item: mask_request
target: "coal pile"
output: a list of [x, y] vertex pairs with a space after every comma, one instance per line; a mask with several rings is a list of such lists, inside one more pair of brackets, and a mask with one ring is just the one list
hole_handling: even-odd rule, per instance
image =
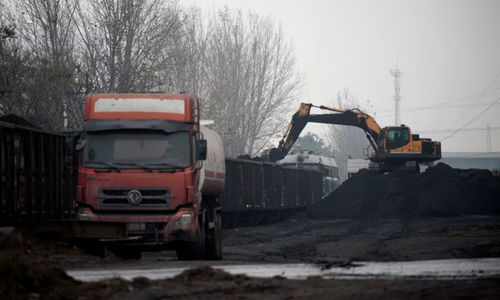
[[428, 169], [423, 173], [412, 173], [400, 170], [384, 174], [372, 171], [362, 170], [355, 176], [342, 184], [338, 189], [321, 201], [310, 207], [307, 211], [307, 215], [312, 218], [332, 217], [347, 218], [363, 218], [401, 216], [440, 217], [464, 215], [489, 215], [500, 214], [500, 177], [493, 176], [489, 170], [467, 169], [454, 169], [444, 163], [440, 163]]

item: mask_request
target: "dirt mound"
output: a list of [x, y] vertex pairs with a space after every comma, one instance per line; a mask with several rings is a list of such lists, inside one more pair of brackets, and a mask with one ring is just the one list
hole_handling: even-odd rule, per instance
[[18, 298], [22, 299], [31, 294], [46, 294], [50, 293], [53, 286], [64, 286], [68, 287], [76, 285], [76, 281], [65, 274], [64, 271], [28, 260], [22, 256], [10, 256], [2, 255], [0, 258], [0, 294], [6, 296], [10, 299]]
[[99, 265], [106, 263], [110, 263], [117, 260], [110, 252], [101, 247], [97, 247], [93, 244], [86, 243], [76, 244], [61, 240], [55, 239], [51, 236], [37, 235], [32, 232], [31, 227], [22, 228], [6, 227], [0, 227], [0, 258], [7, 256], [22, 256], [28, 258], [32, 262], [49, 265], [52, 267], [62, 268], [84, 266], [92, 264]]
[[226, 272], [222, 270], [216, 269], [209, 266], [201, 266], [193, 269], [189, 269], [174, 277], [173, 280], [176, 281], [190, 282], [197, 281], [243, 281], [248, 279], [248, 277], [244, 275], [233, 275]]
[[364, 217], [406, 216], [436, 217], [481, 214], [500, 214], [500, 178], [491, 174], [488, 170], [466, 169], [454, 169], [444, 163], [440, 163], [421, 174], [407, 172], [400, 170], [384, 174], [362, 170], [355, 176], [342, 184], [338, 189], [321, 201], [310, 207], [307, 211], [307, 215], [312, 218], [325, 217], [355, 218]]

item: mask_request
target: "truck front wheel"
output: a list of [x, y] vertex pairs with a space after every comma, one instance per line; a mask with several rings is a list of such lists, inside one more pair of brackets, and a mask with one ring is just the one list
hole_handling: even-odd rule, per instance
[[222, 218], [220, 214], [216, 214], [214, 227], [213, 231], [211, 235], [207, 240], [206, 259], [213, 260], [218, 260], [222, 259]]
[[197, 230], [196, 236], [196, 240], [191, 242], [181, 242], [176, 248], [176, 255], [179, 260], [194, 260], [201, 259], [204, 257], [206, 249], [206, 243], [205, 226], [200, 222], [199, 226], [199, 230]]

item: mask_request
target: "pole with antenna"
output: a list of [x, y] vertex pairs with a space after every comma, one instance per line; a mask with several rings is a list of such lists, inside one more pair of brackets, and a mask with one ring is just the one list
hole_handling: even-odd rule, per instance
[[394, 87], [395, 91], [394, 95], [395, 107], [395, 126], [399, 126], [401, 123], [400, 103], [402, 99], [401, 97], [400, 88], [400, 78], [402, 77], [403, 73], [396, 65], [396, 68], [390, 71], [391, 74], [394, 78]]

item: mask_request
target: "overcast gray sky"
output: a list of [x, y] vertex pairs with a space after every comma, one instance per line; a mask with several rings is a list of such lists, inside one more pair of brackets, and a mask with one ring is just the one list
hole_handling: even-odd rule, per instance
[[[205, 11], [225, 6], [246, 11], [252, 11], [271, 18], [282, 27], [284, 32], [293, 42], [299, 68], [306, 81], [301, 101], [327, 105], [331, 104], [338, 90], [346, 88], [363, 104], [368, 99], [372, 105], [371, 112], [382, 127], [394, 124], [393, 84], [389, 71], [397, 65], [405, 72], [402, 78], [402, 123], [409, 125], [413, 131], [443, 142], [443, 151], [486, 151], [486, 130], [476, 131], [470, 129], [491, 127], [492, 151], [500, 151], [500, 101], [482, 114], [485, 109], [500, 97], [500, 1], [429, 0], [423, 1], [385, 1], [282, 0], [181, 0], [181, 4], [188, 6], [195, 4]], [[452, 133], [441, 131], [460, 128], [472, 121], [467, 127], [452, 137], [443, 139]], [[320, 133], [321, 126], [307, 126], [308, 130]], [[452, 101], [446, 105], [435, 105]]]

